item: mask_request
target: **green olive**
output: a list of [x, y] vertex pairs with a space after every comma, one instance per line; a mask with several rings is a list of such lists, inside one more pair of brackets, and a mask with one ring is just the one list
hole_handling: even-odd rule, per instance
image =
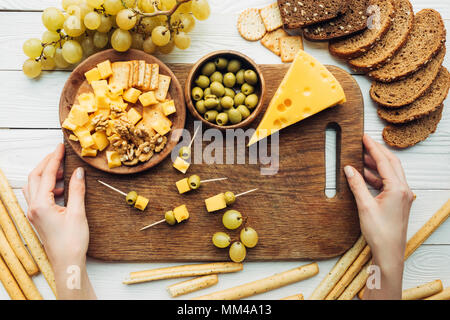
[[220, 113], [221, 111], [222, 113], [223, 108], [219, 100], [219, 103], [215, 109], [216, 110]]
[[241, 62], [235, 58], [228, 63], [227, 70], [228, 72], [237, 73], [241, 68]]
[[225, 74], [223, 78], [223, 83], [226, 87], [231, 88], [233, 88], [235, 86], [236, 82], [236, 77], [233, 73], [229, 72]]
[[218, 114], [218, 111], [214, 110], [210, 110], [208, 111], [204, 114], [204, 118], [208, 121], [210, 122], [214, 122]]
[[247, 83], [244, 83], [241, 87], [241, 93], [242, 91], [245, 95], [249, 95], [253, 93], [254, 91], [254, 87], [251, 85]]
[[165, 214], [165, 219], [166, 223], [168, 223], [170, 225], [175, 225], [176, 223], [176, 221], [173, 211], [167, 211]]
[[198, 101], [202, 99], [203, 97], [203, 90], [199, 87], [194, 87], [192, 90], [192, 96], [195, 101]]
[[205, 102], [204, 100], [200, 100], [198, 101], [197, 101], [195, 105], [196, 109], [200, 114], [204, 114], [206, 111]]
[[228, 116], [229, 120], [232, 124], [236, 124], [242, 121], [242, 116], [240, 112], [237, 109], [233, 108], [228, 110]]
[[219, 98], [216, 97], [218, 96], [213, 95], [209, 95], [205, 97], [205, 101], [204, 104], [206, 109], [213, 109], [217, 107], [219, 103]]
[[234, 98], [234, 104], [237, 106], [244, 104], [246, 96], [246, 95], [241, 92], [240, 92], [236, 94]]
[[245, 71], [246, 70], [243, 69], [239, 70], [236, 74], [236, 81], [238, 85], [241, 85], [245, 83], [245, 79], [244, 75]]
[[217, 71], [213, 73], [210, 77], [210, 81], [212, 82], [216, 81], [222, 83], [223, 81], [223, 74], [221, 72]]
[[207, 88], [208, 87], [210, 83], [210, 79], [206, 76], [205, 75], [201, 75], [196, 79], [195, 84], [196, 82], [197, 86], [203, 89]]
[[190, 188], [194, 190], [199, 188], [201, 183], [200, 177], [197, 175], [191, 175], [188, 179], [188, 183]]
[[190, 155], [191, 155], [191, 151], [189, 147], [188, 146], [184, 146], [180, 148], [179, 152], [179, 156], [183, 159], [185, 160], [189, 159]]
[[244, 105], [239, 105], [237, 108], [237, 109], [241, 114], [243, 119], [246, 119], [250, 114], [250, 110]]
[[236, 95], [234, 90], [230, 88], [225, 88], [225, 95], [230, 97], [232, 98], [236, 97], [234, 96]]
[[126, 199], [127, 204], [132, 205], [134, 205], [138, 196], [137, 192], [135, 191], [131, 191], [127, 194]]
[[218, 70], [222, 70], [226, 68], [227, 68], [228, 62], [228, 60], [222, 57], [217, 57], [215, 61], [215, 65]]
[[258, 77], [255, 71], [251, 70], [247, 70], [244, 72], [244, 76], [245, 82], [246, 82], [251, 85], [255, 85], [258, 81]]
[[214, 63], [212, 62], [208, 62], [202, 67], [201, 72], [204, 75], [209, 77], [210, 76], [216, 71], [216, 67]]
[[225, 201], [227, 205], [232, 205], [235, 201], [235, 196], [233, 192], [228, 191], [224, 193], [224, 195]]
[[255, 94], [251, 94], [247, 96], [245, 100], [245, 105], [250, 109], [251, 109], [255, 108], [258, 103], [258, 96]]
[[228, 117], [227, 113], [223, 112], [221, 113], [219, 113], [216, 118], [216, 123], [220, 126], [226, 125], [228, 121]]
[[204, 95], [206, 98], [206, 96], [211, 94], [211, 90], [210, 87], [207, 87], [204, 91]]
[[229, 109], [233, 107], [234, 105], [234, 99], [228, 96], [223, 96], [225, 97], [222, 97], [220, 102], [223, 108], [225, 109]]
[[212, 82], [210, 86], [211, 90], [211, 93], [217, 96], [217, 97], [221, 97], [225, 94], [225, 90], [223, 84], [219, 82], [216, 81]]

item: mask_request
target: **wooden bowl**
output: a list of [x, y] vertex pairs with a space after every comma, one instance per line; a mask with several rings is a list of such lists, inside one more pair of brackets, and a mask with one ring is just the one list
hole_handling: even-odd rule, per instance
[[[172, 78], [168, 94], [169, 97], [174, 100], [177, 112], [169, 117], [172, 122], [172, 129], [168, 135], [168, 140], [166, 145], [160, 153], [155, 153], [151, 159], [135, 166], [123, 166], [110, 169], [107, 163], [106, 152], [110, 147], [98, 153], [97, 157], [81, 157], [81, 147], [79, 143], [69, 139], [70, 131], [62, 128], [65, 140], [69, 143], [77, 155], [86, 163], [98, 169], [109, 173], [118, 174], [130, 174], [144, 171], [158, 164], [166, 158], [171, 152], [178, 142], [182, 134], [182, 130], [174, 130], [184, 128], [186, 115], [185, 103], [182, 88], [177, 78], [168, 66], [155, 57], [140, 50], [131, 49], [123, 53], [118, 52], [113, 49], [109, 49], [93, 55], [79, 64], [73, 71], [66, 82], [61, 95], [59, 109], [60, 124], [62, 124], [68, 115], [71, 107], [74, 103], [78, 94], [91, 90], [90, 86], [85, 79], [84, 73], [94, 67], [99, 63], [109, 59], [111, 62], [133, 60], [144, 60], [148, 63], [157, 63], [161, 74], [167, 75]], [[134, 106], [137, 108], [142, 108], [139, 102]]]
[[[265, 86], [264, 77], [258, 65], [249, 57], [237, 51], [223, 50], [219, 51], [215, 51], [208, 54], [195, 63], [187, 77], [185, 88], [185, 98], [187, 106], [192, 115], [208, 126], [223, 130], [228, 129], [234, 129], [246, 127], [259, 115], [263, 108], [265, 92]], [[228, 59], [236, 59], [240, 60], [244, 69], [252, 69], [257, 73], [259, 80], [254, 93], [258, 95], [259, 101], [257, 105], [250, 114], [249, 117], [239, 123], [232, 125], [219, 126], [206, 120], [196, 109], [191, 94], [192, 88], [195, 87], [194, 81], [200, 74], [201, 67], [207, 62], [216, 58], [217, 57], [224, 57]]]

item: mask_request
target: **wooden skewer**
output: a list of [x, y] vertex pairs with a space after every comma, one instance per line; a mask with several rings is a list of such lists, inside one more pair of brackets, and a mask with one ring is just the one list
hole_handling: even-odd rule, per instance
[[243, 195], [253, 192], [257, 190], [258, 190], [258, 188], [254, 188], [256, 189], [253, 189], [243, 192], [239, 194], [235, 195], [236, 198]]
[[163, 219], [161, 220], [146, 226], [140, 229], [140, 231], [142, 231], [154, 226], [162, 223], [165, 222], [165, 219]]
[[98, 182], [111, 189], [125, 196], [126, 198], [127, 194], [121, 191], [120, 190], [113, 187], [112, 186], [105, 183], [99, 180], [97, 180]]
[[194, 133], [194, 134], [188, 146], [189, 150], [190, 149], [193, 142], [196, 136], [198, 131], [200, 128], [200, 126], [198, 126]]
[[229, 178], [225, 177], [223, 178], [218, 178], [205, 180], [201, 180], [200, 183], [206, 183], [211, 182], [225, 180]]

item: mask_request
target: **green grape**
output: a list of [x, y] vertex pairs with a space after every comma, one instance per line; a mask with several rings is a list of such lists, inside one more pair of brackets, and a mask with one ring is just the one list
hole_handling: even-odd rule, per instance
[[210, 8], [209, 4], [207, 0], [192, 0], [192, 4], [191, 6], [192, 12], [195, 18], [199, 20], [205, 20], [209, 17], [210, 13]]
[[65, 60], [70, 63], [74, 64], [78, 62], [82, 59], [83, 55], [83, 51], [81, 46], [77, 41], [73, 40], [70, 40], [65, 43], [64, 44], [62, 48], [62, 54]]
[[153, 4], [153, 0], [139, 0], [138, 3], [138, 7], [142, 12], [147, 13], [151, 13], [155, 11], [155, 8]]
[[41, 55], [43, 48], [40, 40], [36, 38], [32, 38], [25, 41], [23, 45], [23, 51], [29, 58], [33, 59], [37, 58]]
[[174, 35], [174, 42], [176, 47], [183, 50], [189, 48], [191, 41], [190, 36], [188, 35], [184, 32], [179, 32]]
[[136, 24], [137, 18], [133, 11], [129, 9], [124, 9], [120, 11], [119, 11], [116, 17], [116, 23], [119, 28], [123, 30], [129, 30], [133, 28]]
[[122, 0], [105, 0], [103, 6], [105, 9], [105, 13], [111, 15], [117, 15], [117, 14], [120, 10], [124, 9], [123, 5], [121, 1]]
[[79, 4], [80, 12], [80, 19], [85, 19], [83, 18], [87, 15], [86, 14], [93, 11], [93, 8], [90, 6], [84, 1], [83, 1]]
[[56, 64], [53, 58], [48, 57], [44, 57], [41, 61], [42, 70], [51, 70], [55, 69]]
[[63, 28], [66, 34], [71, 37], [77, 37], [81, 35], [85, 32], [85, 27], [79, 17], [73, 15], [69, 15], [64, 23], [64, 24]]
[[44, 57], [49, 58], [47, 57], [53, 58], [56, 50], [55, 46], [51, 45], [46, 45], [43, 49], [43, 53]]
[[181, 14], [180, 17], [180, 19], [182, 26], [181, 30], [187, 33], [192, 31], [195, 26], [195, 21], [194, 17], [190, 14]]
[[136, 6], [137, 0], [123, 0], [123, 1], [125, 4], [125, 8], [135, 8]]
[[158, 26], [153, 29], [151, 36], [153, 43], [158, 46], [163, 46], [167, 45], [170, 41], [171, 40], [171, 36], [169, 31], [167, 27], [163, 26]]
[[192, 2], [190, 1], [187, 2], [182, 4], [178, 7], [177, 12], [182, 13], [190, 13], [191, 11], [191, 6]]
[[163, 53], [164, 54], [168, 54], [172, 52], [175, 47], [174, 37], [173, 34], [170, 38], [169, 42], [165, 45], [160, 47], [158, 47], [159, 52]]
[[33, 59], [29, 59], [25, 61], [22, 68], [25, 75], [30, 78], [35, 78], [41, 74], [42, 69], [41, 62]]
[[97, 29], [97, 31], [102, 32], [104, 33], [109, 32], [113, 25], [113, 18], [114, 17], [110, 16], [101, 15], [101, 21], [99, 26]]
[[62, 0], [62, 8], [67, 11], [68, 7], [72, 5], [77, 5], [82, 2], [80, 1], [82, 0]]
[[173, 8], [176, 4], [177, 1], [175, 0], [160, 0], [162, 4], [162, 8], [165, 10], [169, 10]]
[[227, 210], [224, 214], [222, 218], [223, 225], [228, 229], [232, 230], [236, 229], [241, 226], [242, 222], [242, 216], [240, 212], [236, 210]]
[[89, 6], [93, 8], [100, 9], [103, 4], [106, 1], [102, 0], [86, 0], [86, 2]]
[[55, 31], [61, 29], [64, 23], [65, 19], [64, 15], [63, 14], [59, 9], [52, 7], [45, 9], [42, 14], [42, 21], [44, 25], [47, 29], [51, 31]]
[[72, 5], [67, 8], [66, 12], [69, 16], [72, 15], [76, 16], [80, 18], [81, 18], [81, 7], [80, 9], [79, 5]]
[[140, 22], [140, 26], [145, 33], [146, 34], [151, 34], [154, 28], [155, 28], [160, 25], [160, 22], [157, 17], [144, 17]]
[[246, 255], [246, 249], [244, 245], [240, 242], [238, 241], [232, 244], [229, 250], [229, 255], [232, 261], [235, 262], [241, 262], [245, 259]]
[[143, 49], [144, 37], [145, 36], [139, 33], [132, 33], [132, 43], [131, 48], [135, 49], [139, 49], [139, 50]]
[[246, 227], [242, 229], [240, 233], [240, 239], [243, 244], [248, 248], [252, 248], [255, 247], [258, 242], [258, 235], [256, 231], [252, 228], [250, 227]]
[[113, 48], [117, 51], [122, 52], [127, 51], [131, 46], [132, 42], [132, 38], [130, 32], [125, 30], [120, 29], [116, 29], [111, 36], [111, 44]]
[[95, 53], [95, 48], [92, 36], [85, 36], [80, 43], [83, 50], [84, 56], [87, 57]]
[[93, 43], [96, 48], [101, 49], [105, 47], [108, 43], [109, 40], [108, 35], [108, 34], [96, 31], [93, 37]]
[[84, 18], [84, 24], [88, 30], [97, 30], [98, 28], [101, 24], [101, 16], [96, 12], [92, 11], [92, 12], [87, 13], [85, 17]]
[[56, 67], [63, 69], [71, 65], [64, 59], [64, 58], [62, 54], [62, 48], [58, 48], [60, 47], [56, 48], [55, 54], [53, 58], [55, 63]]
[[224, 232], [217, 232], [213, 234], [212, 241], [213, 243], [216, 247], [221, 248], [225, 248], [229, 246], [231, 242], [231, 239], [229, 235]]
[[153, 42], [150, 36], [146, 38], [143, 44], [143, 48], [144, 52], [149, 53], [147, 54], [152, 54], [156, 52], [157, 47]]
[[42, 34], [42, 38], [41, 39], [43, 43], [48, 43], [55, 42], [61, 39], [59, 33], [52, 31], [47, 30]]

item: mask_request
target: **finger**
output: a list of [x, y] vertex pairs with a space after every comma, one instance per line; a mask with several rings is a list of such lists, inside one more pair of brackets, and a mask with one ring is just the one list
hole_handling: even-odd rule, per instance
[[406, 183], [406, 176], [400, 161], [393, 153], [384, 146], [382, 145], [377, 142], [375, 142], [379, 149], [383, 152], [390, 162], [396, 173], [399, 179], [405, 183]]
[[376, 171], [377, 169], [376, 163], [372, 157], [369, 154], [365, 153], [364, 154], [364, 162], [365, 166], [366, 166], [371, 169]]
[[57, 173], [56, 176], [56, 180], [60, 180], [64, 178], [64, 170], [61, 168], [59, 168]]
[[30, 200], [34, 199], [36, 194], [39, 189], [40, 179], [43, 171], [46, 165], [53, 153], [50, 153], [37, 165], [35, 169], [32, 170], [28, 177], [28, 192], [30, 199]]
[[30, 202], [29, 197], [28, 184], [27, 184], [22, 188], [22, 192], [26, 201], [28, 206], [29, 206]]
[[56, 182], [57, 178], [57, 173], [59, 169], [64, 156], [64, 145], [59, 143], [53, 155], [49, 160], [47, 165], [44, 170], [41, 177], [41, 181], [39, 187], [39, 192], [40, 196], [44, 196], [55, 189]]
[[344, 169], [350, 188], [355, 198], [359, 211], [361, 211], [368, 207], [374, 200], [367, 187], [363, 177], [361, 175], [356, 169], [350, 166], [345, 166]]
[[76, 214], [79, 213], [85, 214], [85, 176], [84, 169], [80, 167], [74, 171], [69, 184], [69, 190], [67, 206], [67, 212]]
[[377, 175], [370, 170], [366, 168], [364, 168], [364, 177], [367, 182], [374, 188], [378, 190], [382, 189], [383, 185], [382, 179]]

